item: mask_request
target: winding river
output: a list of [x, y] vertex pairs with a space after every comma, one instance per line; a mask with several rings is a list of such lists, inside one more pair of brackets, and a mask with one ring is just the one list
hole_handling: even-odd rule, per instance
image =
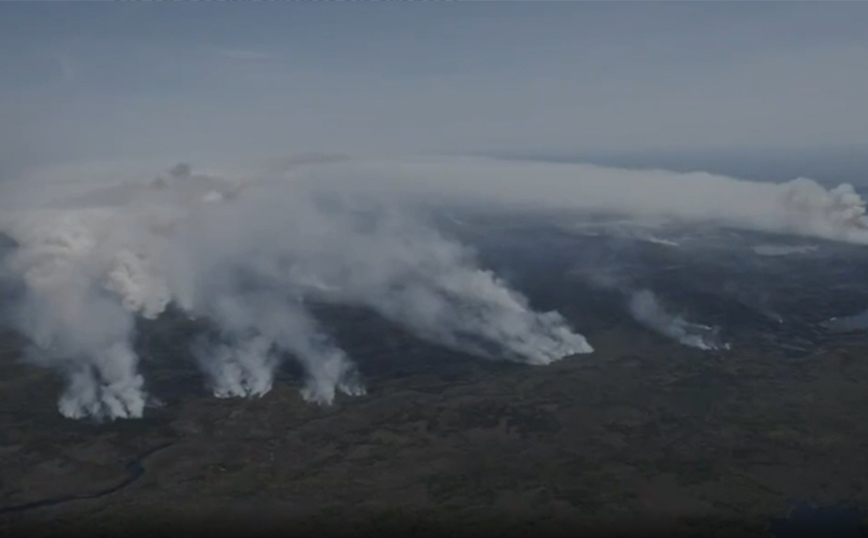
[[169, 447], [173, 443], [165, 443], [137, 455], [125, 466], [127, 476], [118, 483], [110, 487], [93, 492], [68, 495], [49, 498], [11, 506], [0, 506], [0, 515], [21, 512], [60, 505], [71, 501], [96, 499], [113, 494], [129, 486], [142, 477], [145, 472], [144, 461], [149, 457]]

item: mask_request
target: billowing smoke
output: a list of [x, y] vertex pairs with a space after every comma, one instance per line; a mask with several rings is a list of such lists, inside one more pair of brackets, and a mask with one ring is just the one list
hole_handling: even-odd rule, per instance
[[633, 293], [629, 301], [629, 309], [632, 316], [640, 323], [649, 328], [686, 346], [706, 350], [713, 350], [730, 347], [719, 340], [719, 329], [686, 321], [682, 316], [671, 314], [664, 309], [653, 292], [646, 289]]
[[[310, 168], [299, 175], [317, 183], [337, 182], [345, 189], [363, 188], [368, 192], [374, 187], [379, 195], [424, 196], [429, 199], [466, 203], [470, 201], [524, 209], [577, 210], [623, 214], [635, 217], [671, 218], [686, 221], [714, 223], [741, 229], [815, 237], [868, 245], [868, 221], [865, 202], [848, 183], [828, 190], [811, 179], [800, 178], [782, 184], [746, 181], [702, 172], [681, 173], [659, 170], [631, 170], [588, 165], [471, 158], [456, 159], [427, 158], [385, 162], [374, 161], [335, 163]], [[355, 181], [339, 181], [352, 177]]]
[[[419, 159], [375, 162], [316, 156], [273, 163], [265, 171], [230, 178], [180, 165], [158, 179], [140, 174], [132, 181], [113, 182], [84, 175], [84, 181], [49, 181], [36, 177], [0, 186], [0, 229], [18, 244], [4, 260], [4, 273], [16, 277], [24, 290], [12, 311], [15, 324], [32, 341], [28, 359], [63, 372], [68, 383], [58, 406], [66, 417], [140, 417], [149, 400], [131, 343], [137, 316], [156, 318], [171, 304], [214, 328], [194, 342], [191, 351], [216, 396], [261, 396], [269, 391], [282, 360], [299, 361], [307, 375], [302, 392], [306, 399], [328, 404], [338, 392], [360, 395], [365, 390], [356, 366], [310, 311], [310, 302], [361, 305], [435, 343], [481, 356], [543, 365], [571, 354], [592, 352], [591, 346], [557, 312], [536, 313], [524, 297], [477, 263], [473, 252], [428, 226], [417, 212], [420, 205], [468, 203], [499, 208], [604, 212], [644, 217], [667, 218], [868, 244], [868, 221], [863, 200], [848, 184], [829, 190], [806, 178], [783, 184], [748, 182], [715, 175], [613, 169], [593, 166], [502, 161], [487, 159]], [[641, 323], [686, 345], [709, 349], [720, 346], [714, 330], [666, 313], [650, 291], [630, 295], [630, 310]]]
[[[66, 417], [140, 417], [146, 404], [142, 378], [137, 372], [137, 357], [131, 348], [130, 341], [134, 324], [131, 310], [107, 291], [120, 280], [115, 278], [119, 266], [106, 266], [107, 260], [90, 256], [100, 246], [89, 228], [103, 221], [106, 215], [95, 212], [84, 212], [74, 218], [69, 215], [39, 213], [15, 221], [8, 230], [21, 246], [6, 258], [10, 272], [21, 277], [27, 291], [26, 299], [16, 310], [19, 327], [33, 343], [28, 355], [34, 362], [58, 368], [66, 374], [67, 387], [59, 402], [59, 409]], [[105, 288], [96, 287], [101, 275], [105, 275]], [[134, 308], [146, 305], [126, 305]]]
[[479, 268], [472, 252], [395, 207], [378, 207], [290, 181], [258, 182], [250, 185], [192, 173], [188, 167], [180, 166], [154, 181], [78, 187], [65, 185], [65, 196], [50, 188], [32, 189], [28, 206], [4, 212], [0, 228], [19, 244], [4, 261], [6, 272], [20, 278], [24, 292], [13, 309], [15, 324], [33, 342], [27, 357], [36, 363], [61, 370], [68, 381], [58, 407], [66, 417], [124, 418], [141, 416], [148, 398], [131, 343], [136, 317], [157, 318], [172, 302], [190, 316], [207, 320], [215, 328], [195, 341], [191, 349], [216, 397], [260, 396], [270, 391], [277, 366], [288, 356], [300, 362], [307, 376], [302, 392], [306, 400], [330, 404], [337, 393], [364, 394], [364, 385], [353, 362], [307, 309], [308, 301], [361, 305], [431, 341], [477, 355], [540, 364], [592, 350], [583, 337], [572, 330], [558, 313], [534, 313], [523, 296], [507, 288], [493, 273]]

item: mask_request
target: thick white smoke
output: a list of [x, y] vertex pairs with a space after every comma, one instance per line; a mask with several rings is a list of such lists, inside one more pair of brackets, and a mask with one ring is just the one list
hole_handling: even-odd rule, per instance
[[[472, 201], [521, 208], [557, 210], [577, 210], [618, 213], [638, 217], [665, 217], [690, 221], [718, 223], [735, 228], [814, 237], [868, 245], [868, 221], [865, 202], [848, 183], [829, 190], [810, 179], [800, 178], [782, 184], [747, 181], [702, 172], [682, 173], [660, 170], [630, 170], [589, 165], [469, 158], [419, 158], [401, 160], [334, 163], [313, 167], [297, 174], [315, 183], [339, 182], [344, 189], [375, 190], [379, 196], [425, 196], [430, 199], [467, 202]], [[357, 181], [338, 181], [350, 177]]]
[[[96, 285], [104, 274], [109, 287], [116, 283], [110, 259], [100, 257], [98, 251], [110, 255], [98, 242], [108, 237], [93, 234], [92, 229], [101, 229], [108, 236], [112, 230], [103, 229], [109, 215], [99, 211], [85, 211], [79, 214], [35, 212], [13, 221], [7, 230], [22, 246], [7, 261], [12, 272], [22, 277], [28, 294], [16, 317], [21, 328], [34, 344], [30, 354], [34, 361], [61, 369], [67, 375], [67, 387], [59, 402], [60, 412], [69, 417], [140, 417], [146, 403], [142, 378], [137, 372], [137, 358], [130, 345], [134, 308], [144, 308], [145, 304], [124, 304]], [[155, 294], [151, 294], [150, 302], [161, 301]]]
[[65, 188], [68, 195], [57, 197], [57, 189], [32, 189], [30, 206], [4, 212], [0, 228], [19, 244], [6, 261], [8, 272], [20, 277], [26, 290], [14, 320], [33, 343], [32, 360], [64, 371], [68, 384], [58, 406], [65, 417], [141, 417], [147, 398], [131, 342], [135, 316], [158, 317], [172, 301], [193, 317], [208, 319], [217, 329], [191, 347], [216, 396], [261, 396], [271, 389], [275, 370], [286, 355], [298, 359], [308, 375], [301, 394], [310, 401], [330, 403], [338, 391], [353, 395], [365, 393], [355, 365], [310, 314], [305, 303], [312, 300], [363, 305], [431, 341], [479, 355], [540, 364], [592, 350], [583, 337], [573, 332], [558, 313], [534, 313], [523, 296], [508, 289], [495, 275], [476, 266], [472, 253], [404, 214], [399, 207], [383, 208], [327, 196], [303, 184], [284, 181], [243, 184], [201, 175], [176, 167], [169, 176], [153, 181]]
[[[32, 176], [28, 182], [5, 185], [0, 193], [0, 229], [20, 245], [5, 261], [5, 272], [21, 278], [25, 292], [13, 319], [33, 343], [29, 358], [65, 372], [67, 385], [59, 406], [70, 417], [138, 417], [148, 401], [130, 342], [136, 316], [158, 317], [171, 302], [193, 317], [206, 319], [216, 328], [191, 348], [217, 396], [258, 396], [270, 390], [276, 368], [285, 357], [294, 356], [308, 373], [302, 395], [315, 402], [331, 402], [336, 392], [360, 395], [364, 390], [355, 366], [305, 306], [311, 301], [362, 305], [432, 341], [479, 355], [541, 364], [593, 349], [558, 313], [534, 313], [523, 296], [509, 289], [497, 276], [478, 267], [471, 252], [411, 217], [414, 203], [483, 203], [496, 207], [591, 211], [720, 223], [729, 226], [868, 244], [865, 203], [848, 184], [828, 191], [811, 180], [800, 179], [784, 184], [748, 182], [714, 175], [612, 169], [593, 166], [468, 159], [422, 159], [380, 162], [318, 158], [287, 162], [266, 172], [230, 178], [195, 173], [181, 165], [157, 180], [140, 173], [135, 181], [49, 181]], [[651, 293], [638, 293], [629, 301], [636, 319], [688, 345], [711, 347], [701, 328], [665, 313]]]

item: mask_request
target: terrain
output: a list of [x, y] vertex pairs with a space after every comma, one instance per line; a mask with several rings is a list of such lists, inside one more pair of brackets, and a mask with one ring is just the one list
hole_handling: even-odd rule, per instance
[[[615, 220], [454, 214], [440, 224], [445, 231], [476, 247], [481, 260], [543, 310], [558, 309], [596, 348], [593, 354], [568, 357], [547, 367], [479, 359], [423, 342], [366, 310], [322, 305], [315, 310], [358, 364], [369, 391], [364, 397], [341, 397], [329, 408], [306, 403], [299, 397], [300, 374], [288, 360], [272, 391], [259, 400], [215, 399], [208, 392], [186, 346], [200, 328], [174, 311], [139, 326], [138, 344], [153, 405], [142, 419], [99, 424], [61, 418], [54, 403], [61, 381], [56, 374], [19, 361], [26, 342], [8, 331], [0, 339], [0, 530], [9, 536], [35, 529], [42, 535], [145, 535], [182, 529], [208, 536], [222, 532], [343, 535], [562, 534], [567, 530], [593, 535], [792, 536], [819, 523], [827, 535], [860, 535], [868, 499], [868, 337], [856, 322], [836, 331], [829, 318], [857, 315], [868, 307], [868, 248], [665, 222], [626, 223]], [[631, 292], [651, 289], [672, 313], [717, 328], [730, 349], [706, 351], [686, 347], [637, 323], [626, 306]], [[811, 520], [810, 510], [839, 507], [830, 518]], [[794, 522], [798, 502], [808, 506], [806, 519]]]

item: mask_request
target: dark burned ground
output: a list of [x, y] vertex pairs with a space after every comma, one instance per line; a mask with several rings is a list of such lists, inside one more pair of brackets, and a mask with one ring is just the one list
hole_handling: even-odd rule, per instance
[[[324, 311], [340, 342], [358, 362], [371, 392], [359, 398], [340, 397], [333, 407], [316, 407], [300, 400], [298, 373], [286, 368], [272, 392], [260, 400], [220, 400], [208, 397], [183, 345], [190, 327], [176, 319], [142, 327], [143, 365], [150, 387], [167, 405], [148, 410], [144, 420], [97, 425], [61, 419], [54, 405], [60, 381], [40, 370], [11, 363], [21, 344], [5, 336], [0, 376], [0, 530], [9, 535], [35, 530], [44, 535], [123, 535], [197, 531], [203, 535], [273, 533], [339, 535], [537, 535], [676, 535], [693, 536], [770, 535], [772, 519], [783, 517], [793, 502], [868, 505], [868, 337], [821, 335], [794, 327], [762, 330], [742, 319], [742, 307], [756, 315], [749, 291], [730, 300], [705, 300], [700, 313], [730, 325], [734, 350], [726, 353], [704, 353], [679, 346], [635, 326], [606, 294], [570, 287], [555, 257], [549, 271], [543, 268], [535, 286], [512, 275], [540, 305], [558, 306], [597, 348], [595, 354], [572, 357], [546, 367], [487, 362], [426, 345], [367, 313], [349, 309]], [[130, 477], [130, 461], [151, 449], [166, 446], [142, 460], [142, 477], [109, 495], [4, 513], [3, 508], [109, 490]], [[710, 268], [699, 281], [673, 280], [670, 297], [723, 284]], [[802, 288], [800, 307], [811, 312], [833, 307], [816, 284]], [[805, 336], [804, 350], [798, 353], [772, 344], [788, 331]], [[800, 284], [792, 278], [777, 283], [784, 292], [781, 309]], [[665, 273], [645, 277], [661, 287]]]
[[[127, 477], [126, 463], [137, 454], [170, 442], [170, 446], [144, 460], [145, 474], [130, 486], [104, 497], [0, 516], [4, 531], [11, 533], [37, 525], [40, 531], [60, 535], [98, 531], [108, 534], [150, 533], [156, 527], [198, 523], [204, 532], [227, 530], [226, 525], [284, 525], [288, 531], [411, 531], [414, 523], [424, 532], [484, 533], [493, 530], [554, 533], [566, 525], [577, 528], [632, 531], [650, 525], [692, 536], [765, 533], [771, 518], [784, 515], [792, 498], [819, 504], [868, 501], [868, 396], [863, 343], [817, 353], [810, 362], [782, 363], [743, 353], [720, 358], [691, 352], [649, 336], [613, 332], [596, 337], [597, 355], [572, 358], [546, 368], [466, 361], [445, 371], [368, 376], [371, 394], [360, 398], [342, 398], [330, 409], [302, 403], [290, 378], [261, 400], [243, 401], [195, 397], [170, 400], [165, 408], [149, 410], [147, 419], [95, 426], [61, 419], [54, 408], [55, 382], [25, 367], [3, 375], [0, 498], [6, 506], [106, 489]], [[433, 361], [450, 358], [416, 343], [389, 352], [385, 341], [369, 357], [384, 352]]]

